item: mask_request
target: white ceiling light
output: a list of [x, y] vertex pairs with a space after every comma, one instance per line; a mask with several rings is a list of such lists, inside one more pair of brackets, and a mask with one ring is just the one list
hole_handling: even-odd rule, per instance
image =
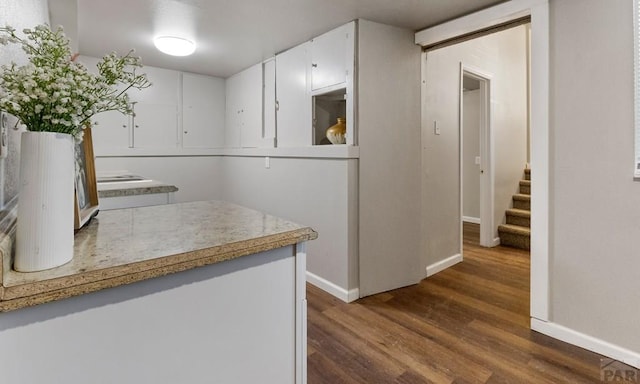
[[154, 39], [154, 44], [157, 49], [166, 54], [177, 56], [186, 56], [191, 55], [195, 51], [196, 47], [195, 43], [190, 40], [178, 37], [170, 36], [159, 36]]

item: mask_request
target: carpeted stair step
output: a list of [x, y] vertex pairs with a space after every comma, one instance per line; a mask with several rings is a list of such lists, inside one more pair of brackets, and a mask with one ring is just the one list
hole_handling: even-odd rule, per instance
[[530, 195], [522, 194], [514, 194], [512, 200], [513, 198], [513, 208], [517, 209], [526, 210], [530, 210]]
[[530, 175], [531, 169], [529, 168], [525, 168], [524, 172], [525, 178], [525, 180], [531, 180]]
[[521, 194], [525, 194], [530, 195], [531, 191], [531, 181], [529, 180], [521, 180], [519, 183], [519, 193]]
[[500, 239], [500, 244], [505, 246], [509, 246], [522, 249], [529, 250], [530, 248], [530, 236], [531, 232], [530, 228], [515, 225], [507, 224], [502, 224], [498, 226], [498, 230]]
[[506, 223], [508, 224], [520, 226], [530, 228], [530, 221], [531, 213], [529, 210], [515, 209], [506, 209]]

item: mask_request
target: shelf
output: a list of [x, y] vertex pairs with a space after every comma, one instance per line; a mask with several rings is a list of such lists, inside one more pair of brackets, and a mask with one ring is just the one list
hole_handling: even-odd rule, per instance
[[341, 83], [340, 83], [329, 86], [311, 91], [311, 96], [316, 96], [334, 94], [337, 92], [345, 91], [347, 86], [347, 82], [343, 82]]
[[347, 118], [347, 90], [343, 86], [342, 88], [334, 89], [329, 92], [318, 94], [312, 97], [313, 134], [313, 144], [318, 145], [329, 144], [328, 140], [325, 135], [326, 130], [337, 123], [337, 118]]
[[325, 158], [348, 159], [359, 158], [359, 147], [355, 146], [351, 146], [346, 145], [323, 145], [299, 147], [255, 148], [224, 148], [202, 149], [181, 149], [177, 148], [171, 149], [120, 149], [109, 151], [96, 151], [96, 157], [100, 158], [113, 157], [193, 157], [204, 156], [267, 157], [300, 158]]

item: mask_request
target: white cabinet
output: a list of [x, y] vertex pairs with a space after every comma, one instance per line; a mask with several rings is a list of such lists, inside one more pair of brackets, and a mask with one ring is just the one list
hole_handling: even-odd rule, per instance
[[182, 147], [187, 148], [215, 148], [224, 146], [225, 106], [225, 81], [219, 78], [185, 73], [183, 74], [182, 95]]
[[307, 42], [282, 53], [276, 56], [276, 86], [277, 108], [277, 147], [293, 147], [308, 146], [312, 144], [311, 103], [308, 87], [308, 71], [309, 65], [308, 53], [311, 43]]
[[175, 148], [179, 145], [177, 140], [179, 95], [181, 85], [180, 72], [165, 69], [150, 67], [144, 67], [143, 69], [153, 86], [140, 90], [133, 89], [129, 91], [130, 98], [134, 105], [133, 130], [133, 148]]
[[130, 137], [130, 120], [131, 116], [123, 114], [118, 111], [109, 111], [94, 115], [92, 119], [92, 140], [94, 144], [94, 148], [112, 148], [119, 149], [128, 148], [132, 145]]
[[157, 149], [166, 148], [176, 148], [178, 143], [177, 136], [178, 106], [174, 104], [146, 103], [140, 102], [134, 104], [134, 116], [132, 120], [133, 126], [133, 148], [153, 148]]
[[353, 62], [354, 22], [352, 22], [328, 32], [316, 38], [311, 41], [311, 89], [314, 91], [346, 83], [348, 74]]
[[241, 78], [238, 73], [237, 75], [227, 78], [225, 86], [226, 103], [225, 110], [225, 147], [232, 148], [240, 148], [240, 115], [241, 111], [240, 106]]
[[262, 135], [264, 146], [273, 148], [276, 136], [276, 62], [274, 58], [263, 63], [263, 128]]
[[227, 147], [237, 148], [240, 147], [259, 147], [262, 143], [263, 121], [263, 64], [259, 63], [227, 79], [226, 88], [227, 101], [226, 112], [225, 143]]
[[[129, 148], [144, 149], [148, 152], [161, 154], [169, 150], [184, 148], [218, 148], [224, 146], [225, 108], [225, 80], [220, 78], [181, 72], [173, 70], [145, 66], [138, 72], [145, 73], [152, 85], [142, 90], [130, 89], [127, 92], [132, 103], [133, 115], [127, 115], [114, 111], [97, 114], [92, 119], [93, 124], [92, 129], [94, 148], [99, 155], [119, 153]], [[79, 59], [85, 64], [90, 72], [97, 73], [96, 65], [99, 59], [83, 56]]]

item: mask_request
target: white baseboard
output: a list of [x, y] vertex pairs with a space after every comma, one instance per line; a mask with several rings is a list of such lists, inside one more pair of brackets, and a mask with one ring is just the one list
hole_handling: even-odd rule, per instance
[[348, 303], [357, 300], [359, 297], [359, 289], [355, 289], [347, 290], [341, 287], [308, 271], [306, 273], [306, 280], [311, 284], [317, 287], [341, 300]]
[[463, 259], [461, 254], [457, 254], [445, 259], [431, 265], [427, 266], [426, 270], [427, 274], [427, 277], [431, 276], [448, 268], [462, 261]]
[[499, 237], [495, 237], [491, 246], [494, 247], [498, 246], [502, 243], [501, 242]]
[[535, 318], [531, 318], [531, 329], [546, 335], [563, 341], [622, 362], [626, 364], [640, 369], [640, 353], [632, 351], [627, 349], [593, 337], [551, 322], [546, 322]]
[[481, 224], [481, 222], [480, 218], [465, 216], [463, 216], [462, 219], [463, 222], [467, 222], [475, 224]]

